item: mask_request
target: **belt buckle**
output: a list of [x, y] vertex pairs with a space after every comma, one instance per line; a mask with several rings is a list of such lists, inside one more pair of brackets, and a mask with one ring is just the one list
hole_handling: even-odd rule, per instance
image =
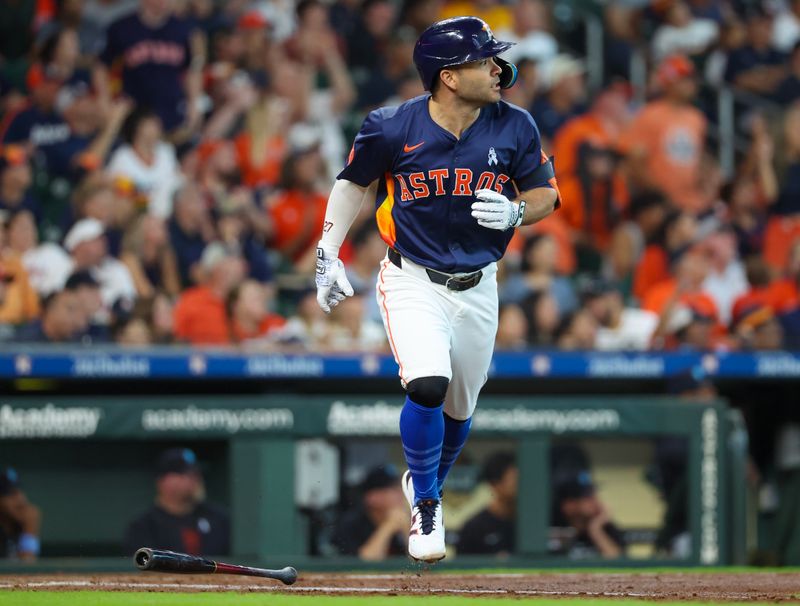
[[477, 285], [481, 275], [480, 273], [474, 273], [470, 275], [461, 277], [451, 276], [447, 279], [445, 285], [449, 290], [458, 291], [466, 290]]

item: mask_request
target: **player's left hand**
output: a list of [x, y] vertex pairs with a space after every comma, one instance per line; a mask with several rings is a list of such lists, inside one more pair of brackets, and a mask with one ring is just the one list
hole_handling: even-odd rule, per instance
[[504, 195], [490, 189], [481, 189], [474, 192], [478, 200], [471, 204], [472, 215], [482, 227], [504, 231], [510, 228], [518, 227], [522, 221], [522, 215], [518, 204], [510, 200]]

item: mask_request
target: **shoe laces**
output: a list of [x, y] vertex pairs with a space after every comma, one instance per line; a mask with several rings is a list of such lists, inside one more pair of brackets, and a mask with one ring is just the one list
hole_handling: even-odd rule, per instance
[[428, 535], [434, 530], [436, 510], [439, 505], [439, 500], [427, 499], [418, 502], [416, 506], [420, 515], [420, 526], [423, 534]]

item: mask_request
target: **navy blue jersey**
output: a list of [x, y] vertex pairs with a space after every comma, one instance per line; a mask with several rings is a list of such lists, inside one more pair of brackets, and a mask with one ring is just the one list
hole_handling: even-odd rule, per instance
[[428, 110], [429, 94], [411, 100], [398, 107], [377, 109], [369, 114], [355, 140], [347, 165], [338, 177], [363, 186], [379, 180], [376, 208], [376, 219], [382, 238], [403, 255], [424, 266], [448, 273], [475, 271], [502, 257], [515, 230], [502, 231], [481, 227], [471, 215], [471, 206], [477, 189], [491, 188], [514, 200], [520, 192], [539, 187], [555, 187], [556, 183], [531, 177], [543, 160], [539, 132], [534, 120], [526, 111], [503, 101], [483, 107], [476, 121], [458, 138], [434, 122]]
[[191, 62], [190, 43], [191, 30], [189, 23], [172, 16], [158, 29], [152, 29], [141, 22], [138, 14], [134, 13], [115, 22], [108, 29], [106, 47], [99, 58], [112, 69], [121, 61], [123, 91], [140, 105], [147, 106], [159, 115], [166, 131], [172, 130], [181, 124], [185, 115], [185, 97], [182, 74]]

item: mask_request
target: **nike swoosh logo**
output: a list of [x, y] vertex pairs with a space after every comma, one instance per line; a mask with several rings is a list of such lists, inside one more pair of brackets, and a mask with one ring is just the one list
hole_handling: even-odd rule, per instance
[[406, 143], [404, 147], [404, 152], [407, 153], [411, 152], [422, 146], [424, 143], [424, 141], [412, 146], [407, 145]]

